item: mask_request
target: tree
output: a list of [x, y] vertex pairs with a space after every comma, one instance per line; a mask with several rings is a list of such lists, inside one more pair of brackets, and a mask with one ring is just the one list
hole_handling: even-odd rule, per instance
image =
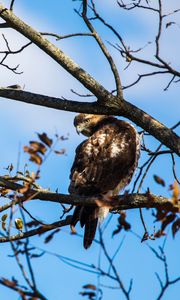
[[[142, 156], [136, 176], [129, 191], [118, 197], [114, 198], [111, 216], [99, 231], [99, 238], [96, 242], [101, 249], [98, 263], [90, 263], [91, 255], [86, 252], [88, 263], [84, 263], [80, 258], [81, 249], [74, 259], [53, 252], [49, 253], [67, 264], [96, 274], [99, 280], [97, 285], [87, 283], [80, 295], [92, 299], [104, 299], [115, 289], [118, 296], [122, 293], [125, 299], [131, 299], [133, 284], [130, 272], [124, 276], [117, 261], [117, 256], [125, 243], [122, 231], [129, 231], [128, 238], [133, 239], [133, 234], [137, 236], [138, 244], [148, 247], [158, 260], [163, 263], [165, 279], [158, 272], [156, 276], [160, 284], [160, 290], [153, 294], [154, 299], [161, 299], [169, 287], [177, 282], [180, 278], [169, 272], [165, 246], [171, 232], [175, 236], [179, 228], [178, 207], [179, 190], [176, 171], [177, 157], [180, 153], [180, 140], [175, 132], [179, 125], [177, 112], [178, 104], [173, 98], [179, 82], [180, 73], [177, 69], [176, 44], [170, 41], [179, 33], [178, 15], [180, 10], [176, 2], [170, 5], [159, 0], [155, 5], [149, 1], [119, 1], [103, 5], [97, 1], [70, 1], [64, 6], [68, 17], [72, 16], [67, 7], [74, 7], [74, 17], [79, 25], [71, 24], [71, 30], [76, 26], [83, 29], [64, 35], [47, 32], [39, 32], [17, 16], [22, 4], [11, 1], [9, 8], [0, 3], [0, 11], [3, 48], [0, 53], [2, 57], [0, 65], [4, 73], [21, 75], [20, 65], [14, 66], [14, 61], [19, 55], [31, 61], [28, 67], [34, 63], [36, 71], [41, 67], [35, 56], [28, 56], [34, 44], [45, 54], [71, 75], [73, 80], [62, 97], [48, 96], [33, 91], [29, 92], [16, 82], [10, 83], [0, 89], [0, 97], [68, 112], [79, 112], [114, 115], [126, 118], [140, 127], [139, 131], [144, 133], [142, 148]], [[17, 274], [13, 272], [8, 277], [2, 276], [0, 283], [18, 293], [21, 299], [46, 299], [36, 283], [38, 271], [31, 261], [36, 258], [38, 262], [48, 251], [39, 245], [39, 235], [46, 234], [45, 243], [53, 242], [56, 236], [62, 240], [60, 229], [70, 224], [72, 205], [85, 204], [90, 205], [94, 204], [94, 200], [90, 198], [72, 196], [41, 188], [45, 174], [42, 169], [49, 154], [65, 155], [64, 147], [59, 150], [57, 143], [65, 145], [67, 137], [56, 133], [53, 139], [47, 133], [38, 134], [38, 138], [23, 148], [30, 155], [30, 160], [37, 165], [37, 169], [31, 166], [22, 171], [19, 163], [16, 171], [10, 160], [4, 175], [0, 176], [1, 196], [5, 198], [0, 208], [2, 228], [0, 242], [9, 244], [23, 277], [19, 279]], [[147, 19], [152, 18], [151, 27], [144, 30], [144, 34], [140, 45], [136, 35], [142, 24], [133, 23], [133, 28], [129, 28], [125, 20], [132, 22], [143, 16]], [[137, 235], [126, 218], [126, 210], [136, 209], [137, 213], [136, 219], [140, 225], [138, 212], [140, 208], [140, 218], [143, 225]], [[170, 114], [163, 120], [169, 125], [166, 126], [139, 107], [140, 106], [163, 119], [160, 113], [164, 105], [165, 91], [171, 99], [171, 104], [166, 104]], [[37, 199], [43, 202], [43, 209], [56, 207], [58, 220], [46, 221], [44, 213], [36, 210]], [[79, 46], [87, 51], [86, 59], [83, 59], [80, 66], [60, 49], [64, 47], [75, 56], [74, 52]], [[155, 90], [156, 104], [146, 105], [147, 94], [143, 85]], [[137, 90], [141, 91], [143, 102], [136, 106], [134, 95], [138, 95]], [[40, 9], [48, 9], [55, 14], [56, 8], [47, 3]], [[112, 248], [104, 240], [113, 235]], [[101, 80], [97, 80], [86, 71], [86, 66]], [[159, 221], [159, 227], [154, 230], [152, 221]], [[53, 170], [52, 174], [58, 176], [64, 170]], [[62, 79], [59, 75], [54, 80], [58, 86]], [[36, 73], [37, 88], [41, 79]], [[143, 219], [142, 208], [148, 208]], [[59, 185], [52, 179], [54, 190]], [[62, 5], [55, 3], [58, 9], [63, 9]], [[30, 241], [32, 236], [36, 237], [35, 243]], [[115, 212], [119, 216], [111, 221]], [[162, 246], [155, 248], [153, 242]], [[130, 37], [135, 37], [133, 46]], [[139, 278], [138, 271], [133, 278]], [[161, 94], [161, 104], [157, 99]], [[171, 190], [167, 192], [167, 182]], [[68, 236], [68, 240], [73, 239], [74, 244], [74, 237]], [[128, 261], [132, 251], [128, 251]], [[63, 71], [60, 75], [67, 78]], [[122, 267], [128, 271], [128, 265]], [[18, 39], [18, 46], [13, 47]], [[159, 188], [153, 186], [155, 181]], [[63, 206], [60, 212], [59, 203]], [[111, 292], [105, 291], [108, 286]], [[16, 32], [20, 33], [14, 39]], [[78, 52], [77, 59], [81, 61]], [[34, 2], [34, 9], [38, 8]], [[164, 165], [168, 165], [165, 172]], [[26, 274], [26, 267], [30, 275]], [[75, 78], [79, 84], [74, 83]], [[26, 38], [21, 41], [21, 36]], [[97, 62], [93, 63], [97, 56]], [[67, 91], [71, 88], [71, 94]], [[167, 53], [166, 47], [170, 49]], [[115, 287], [111, 281], [116, 283]], [[145, 46], [142, 45], [145, 39]], [[83, 97], [84, 101], [79, 101]]]

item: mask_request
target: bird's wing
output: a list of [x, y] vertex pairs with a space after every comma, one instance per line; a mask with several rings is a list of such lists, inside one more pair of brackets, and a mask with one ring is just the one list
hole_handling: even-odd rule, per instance
[[136, 142], [135, 131], [120, 127], [118, 124], [106, 124], [85, 141], [79, 145], [76, 151], [75, 159], [71, 170], [69, 191], [71, 194], [88, 195], [94, 195], [107, 192], [116, 188], [118, 184], [128, 176], [130, 169], [135, 165]]

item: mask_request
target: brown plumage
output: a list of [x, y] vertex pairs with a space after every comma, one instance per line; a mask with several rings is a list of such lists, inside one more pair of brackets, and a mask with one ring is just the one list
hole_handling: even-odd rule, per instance
[[[74, 119], [74, 124], [78, 132], [80, 132], [89, 137], [77, 147], [74, 162], [71, 170], [69, 192], [72, 194], [88, 196], [101, 196], [110, 198], [110, 196], [116, 195], [130, 182], [135, 169], [136, 169], [139, 156], [139, 151], [140, 145], [139, 140], [139, 136], [134, 127], [127, 122], [117, 119], [113, 117], [96, 115], [80, 114]], [[84, 247], [87, 249], [91, 244], [94, 238], [98, 221], [99, 219], [103, 219], [108, 212], [108, 208], [77, 206], [75, 209], [71, 225], [74, 227], [79, 220], [82, 227], [85, 226], [84, 241]]]

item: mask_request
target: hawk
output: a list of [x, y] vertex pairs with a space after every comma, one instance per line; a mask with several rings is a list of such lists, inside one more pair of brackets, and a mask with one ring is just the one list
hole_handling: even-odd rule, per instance
[[[74, 122], [77, 132], [89, 137], [77, 147], [74, 162], [71, 169], [69, 191], [70, 194], [85, 196], [93, 196], [102, 198], [110, 201], [111, 197], [119, 194], [119, 193], [130, 181], [137, 166], [140, 150], [140, 140], [139, 135], [132, 125], [125, 121], [116, 119], [112, 116], [85, 114], [80, 113], [75, 117]], [[107, 207], [89, 206], [82, 206], [84, 205], [76, 207], [72, 218], [71, 227], [74, 227], [79, 220], [82, 228], [85, 225], [84, 240], [84, 248], [86, 249], [90, 247], [94, 238], [98, 221], [102, 221], [106, 216], [109, 210]]]

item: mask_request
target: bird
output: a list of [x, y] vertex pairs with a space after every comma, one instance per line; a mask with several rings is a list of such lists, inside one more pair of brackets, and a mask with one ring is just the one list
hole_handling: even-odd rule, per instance
[[[132, 178], [134, 172], [137, 166], [140, 153], [140, 136], [133, 125], [126, 121], [117, 119], [113, 116], [81, 113], [75, 116], [74, 125], [78, 134], [82, 134], [87, 137], [76, 149], [74, 161], [71, 169], [70, 176], [69, 193], [72, 195], [95, 197], [109, 201], [129, 184]], [[100, 206], [94, 205], [90, 206], [84, 205], [77, 205], [72, 216], [71, 227], [73, 231], [78, 221], [80, 221], [81, 227], [85, 226], [83, 246], [87, 250], [91, 245], [95, 235], [98, 222], [101, 222], [106, 217], [109, 211], [109, 206]]]

